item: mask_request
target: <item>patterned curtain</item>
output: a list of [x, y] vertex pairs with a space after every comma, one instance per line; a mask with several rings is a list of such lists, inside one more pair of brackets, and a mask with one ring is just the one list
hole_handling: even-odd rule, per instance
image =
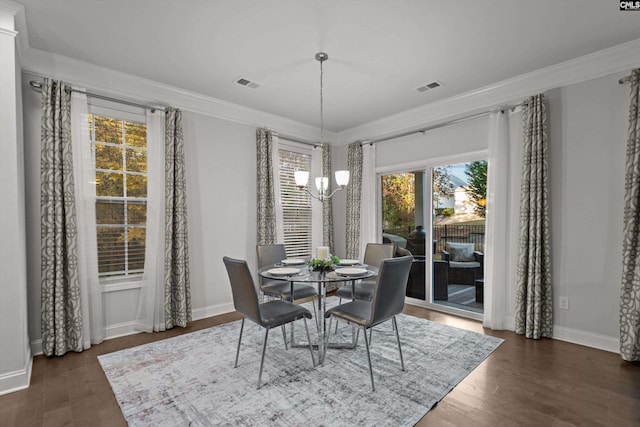
[[[334, 235], [333, 218], [332, 199], [328, 198], [322, 205], [323, 209], [323, 245], [330, 247], [330, 253], [334, 253]], [[327, 144], [322, 144], [322, 173], [321, 175], [329, 178], [328, 194], [331, 194], [332, 190], [331, 157], [331, 147]]]
[[71, 140], [71, 88], [64, 83], [45, 78], [42, 88], [41, 159], [41, 302], [42, 306], [41, 321], [43, 353], [48, 356], [54, 355], [59, 356], [69, 351], [83, 351], [82, 334], [83, 327], [78, 270], [76, 217], [74, 194], [73, 159]]
[[640, 69], [634, 69], [631, 75], [631, 88], [628, 135], [625, 171], [625, 186], [623, 244], [623, 259], [622, 282], [620, 310], [620, 353], [623, 359], [629, 361], [640, 361], [640, 199], [640, 110], [639, 106], [640, 92]]
[[276, 244], [276, 217], [275, 202], [274, 175], [276, 171], [276, 165], [273, 164], [272, 148], [272, 132], [266, 129], [256, 129], [257, 173], [257, 244], [261, 245], [266, 244]]
[[548, 153], [546, 109], [543, 95], [536, 95], [527, 99], [523, 107], [524, 128], [523, 133], [523, 155], [520, 212], [520, 232], [517, 277], [516, 307], [515, 318], [516, 333], [535, 339], [552, 336], [552, 299], [549, 224], [548, 204], [549, 200], [548, 187]]
[[361, 201], [362, 179], [363, 156], [362, 145], [358, 142], [348, 145], [348, 169], [350, 173], [350, 181], [347, 187], [346, 226], [346, 257], [350, 259], [358, 259], [360, 254], [360, 211]]
[[167, 108], [165, 112], [165, 272], [164, 276], [165, 290], [165, 325], [167, 329], [177, 326], [185, 327], [192, 318], [187, 222], [187, 211], [184, 148], [181, 111], [173, 108]]

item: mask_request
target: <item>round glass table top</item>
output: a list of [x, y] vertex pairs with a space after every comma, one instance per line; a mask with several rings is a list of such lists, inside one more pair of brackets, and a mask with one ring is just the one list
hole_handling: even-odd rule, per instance
[[307, 266], [296, 266], [295, 268], [287, 269], [292, 274], [280, 274], [285, 272], [282, 264], [276, 264], [267, 266], [259, 270], [260, 276], [271, 279], [287, 281], [304, 282], [311, 282], [315, 283], [322, 282], [337, 282], [364, 279], [376, 276], [378, 272], [378, 268], [366, 265], [338, 266], [332, 271], [315, 271]]

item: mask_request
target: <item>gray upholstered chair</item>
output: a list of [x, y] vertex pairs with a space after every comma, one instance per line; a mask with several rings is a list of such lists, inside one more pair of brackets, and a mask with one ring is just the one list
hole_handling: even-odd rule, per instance
[[[317, 291], [313, 286], [300, 283], [294, 283], [293, 293], [293, 299], [291, 296], [291, 287], [289, 282], [278, 280], [270, 280], [260, 276], [260, 289], [266, 295], [279, 298], [290, 301], [317, 296]], [[281, 244], [273, 244], [271, 245], [257, 245], [256, 249], [258, 264], [258, 268], [263, 268], [278, 263], [287, 258], [286, 254], [285, 245]]]
[[[312, 319], [310, 311], [303, 307], [287, 301], [275, 300], [260, 304], [255, 286], [246, 261], [223, 257], [231, 285], [235, 309], [243, 315], [235, 360], [234, 368], [238, 367], [238, 360], [244, 325], [247, 318], [265, 329], [265, 333], [257, 389], [261, 387], [261, 379], [269, 330], [303, 318], [313, 365], [315, 367], [315, 362], [306, 319]], [[283, 329], [283, 337], [287, 349], [286, 337]]]
[[[313, 286], [301, 283], [293, 283], [293, 298], [291, 294], [291, 283], [287, 281], [277, 280], [270, 280], [260, 276], [260, 289], [264, 295], [289, 301], [293, 301], [317, 296], [317, 291]], [[284, 244], [272, 244], [270, 245], [257, 245], [256, 248], [258, 264], [258, 268], [263, 268], [277, 263], [287, 258]], [[317, 313], [315, 305], [315, 300], [312, 301], [315, 316], [317, 319]]]
[[362, 327], [367, 351], [372, 390], [375, 391], [369, 344], [366, 330], [388, 320], [392, 320], [397, 340], [402, 370], [405, 371], [396, 317], [403, 309], [407, 282], [413, 259], [412, 255], [390, 259], [385, 259], [380, 267], [379, 273], [375, 284], [371, 301], [355, 300], [332, 308], [326, 312], [325, 317], [334, 317], [345, 320]]
[[[365, 250], [364, 264], [373, 266], [379, 268], [383, 260], [394, 257], [395, 247], [393, 244], [380, 244], [368, 243]], [[355, 284], [355, 299], [371, 301], [373, 294], [373, 290], [375, 283], [374, 279], [364, 280]], [[337, 290], [335, 295], [340, 298], [340, 302], [343, 298], [348, 299], [352, 299], [352, 286], [346, 285]]]

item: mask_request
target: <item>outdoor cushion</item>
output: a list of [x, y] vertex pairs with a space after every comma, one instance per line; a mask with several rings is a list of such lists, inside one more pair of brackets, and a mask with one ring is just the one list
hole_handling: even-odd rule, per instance
[[476, 261], [474, 255], [474, 243], [446, 243], [446, 250], [450, 255], [450, 261], [461, 262], [471, 262]]
[[462, 262], [450, 261], [449, 266], [450, 264], [450, 268], [462, 269], [467, 268], [478, 268], [482, 265], [478, 262]]

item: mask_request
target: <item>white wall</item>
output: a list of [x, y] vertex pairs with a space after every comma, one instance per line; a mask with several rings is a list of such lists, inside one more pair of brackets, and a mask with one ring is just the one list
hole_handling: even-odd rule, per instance
[[187, 174], [191, 269], [192, 275], [192, 301], [194, 317], [198, 318], [233, 310], [231, 291], [222, 259], [224, 255], [247, 260], [251, 266], [255, 266], [256, 224], [256, 171], [255, 128], [193, 113], [183, 113], [183, 120]]
[[0, 200], [2, 200], [2, 214], [0, 218], [0, 262], [1, 272], [0, 287], [2, 294], [0, 300], [0, 394], [28, 387], [30, 378], [31, 358], [26, 325], [27, 313], [26, 290], [26, 247], [25, 238], [23, 160], [20, 74], [15, 45], [14, 19], [15, 11], [12, 12], [12, 5], [4, 5], [0, 12], [0, 96]]
[[[621, 256], [623, 223], [624, 173], [628, 120], [629, 86], [616, 82], [625, 74], [607, 76], [548, 92], [549, 103], [552, 254], [552, 276], [554, 291], [555, 335], [569, 339], [587, 340], [595, 345], [617, 350], [619, 336], [618, 315], [622, 265]], [[557, 304], [559, 296], [570, 297], [569, 310], [560, 310]]]

